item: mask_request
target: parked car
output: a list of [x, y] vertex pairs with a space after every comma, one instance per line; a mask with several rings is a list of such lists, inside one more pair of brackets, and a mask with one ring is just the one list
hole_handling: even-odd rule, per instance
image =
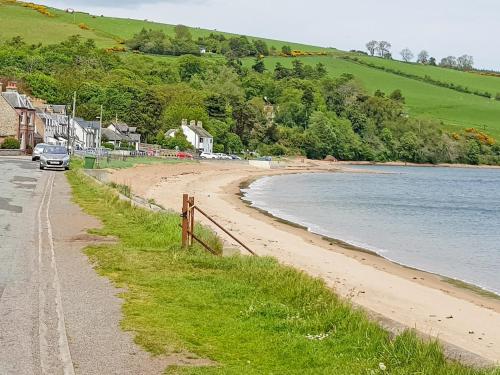
[[38, 144], [37, 144], [33, 150], [32, 157], [32, 161], [36, 161], [40, 159], [40, 155], [42, 154], [45, 147], [49, 146], [48, 144], [40, 143]]
[[46, 146], [40, 156], [40, 169], [43, 170], [47, 168], [62, 168], [66, 170], [70, 169], [69, 168], [70, 158], [66, 148], [62, 146]]
[[200, 158], [205, 159], [218, 159], [218, 156], [215, 154], [206, 152], [202, 152], [200, 155]]
[[232, 158], [230, 159], [235, 160], [242, 160], [242, 158], [236, 155], [233, 154], [229, 156]]
[[214, 154], [216, 155], [218, 159], [225, 160], [231, 160], [232, 158], [226, 154], [222, 153], [218, 153]]
[[177, 151], [176, 157], [179, 159], [193, 159], [193, 155], [189, 153], [185, 152], [183, 152], [179, 151], [178, 153]]

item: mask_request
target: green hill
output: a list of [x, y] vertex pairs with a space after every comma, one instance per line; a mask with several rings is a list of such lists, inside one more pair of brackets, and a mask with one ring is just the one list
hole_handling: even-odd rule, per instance
[[[448, 89], [376, 69], [337, 57], [329, 57], [304, 57], [300, 59], [309, 64], [323, 63], [330, 74], [334, 76], [339, 76], [344, 73], [350, 73], [357, 77], [365, 88], [372, 93], [378, 89], [388, 93], [400, 88], [405, 96], [409, 114], [443, 121], [445, 127], [450, 130], [458, 130], [471, 127], [483, 130], [500, 139], [500, 101], [493, 100]], [[500, 91], [500, 78], [492, 77], [485, 77], [468, 73], [439, 68], [416, 66], [423, 72], [427, 73], [427, 68], [445, 77], [458, 77], [465, 80], [469, 76], [481, 89], [485, 89], [498, 81]], [[268, 69], [273, 69], [278, 62], [287, 67], [291, 67], [292, 59], [280, 57], [270, 57], [265, 60]], [[412, 65], [391, 61], [390, 63], [399, 68], [406, 65], [413, 67]], [[245, 64], [251, 65], [254, 60], [248, 59]], [[484, 82], [486, 86], [479, 86]]]
[[[322, 61], [329, 73], [336, 76], [346, 73], [354, 74], [366, 89], [372, 93], [378, 89], [388, 93], [396, 89], [401, 89], [406, 99], [408, 114], [437, 119], [443, 122], [445, 129], [458, 130], [473, 126], [500, 139], [500, 102], [490, 99], [442, 87], [415, 79], [396, 74], [397, 71], [423, 78], [427, 76], [435, 80], [467, 88], [472, 91], [490, 92], [493, 96], [500, 92], [500, 78], [417, 64], [411, 64], [354, 54], [313, 46], [274, 40], [262, 39], [279, 50], [285, 44], [290, 45], [292, 50], [329, 52], [329, 56], [301, 57], [306, 63], [315, 64]], [[20, 34], [27, 43], [40, 43], [47, 44], [59, 42], [74, 34], [94, 39], [99, 47], [109, 48], [119, 45], [144, 28], [162, 30], [172, 35], [174, 26], [141, 20], [125, 19], [96, 16], [79, 12], [71, 13], [49, 7], [50, 17], [35, 10], [10, 1], [0, 0], [0, 22], [2, 26], [0, 39], [8, 39]], [[267, 68], [271, 70], [278, 61], [288, 67], [293, 59], [282, 57], [270, 57], [265, 59]], [[214, 31], [192, 27], [191, 31], [194, 37], [205, 36]], [[343, 59], [342, 56], [356, 57], [362, 62], [378, 66], [378, 68]], [[253, 60], [249, 59], [244, 63], [250, 65]], [[382, 68], [391, 70], [385, 72]]]

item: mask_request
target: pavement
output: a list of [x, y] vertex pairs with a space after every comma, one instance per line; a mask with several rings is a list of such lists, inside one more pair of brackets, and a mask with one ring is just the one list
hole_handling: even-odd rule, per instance
[[133, 334], [120, 330], [122, 300], [117, 296], [121, 291], [113, 286], [107, 279], [97, 275], [82, 250], [86, 245], [100, 243], [104, 239], [87, 234], [87, 229], [99, 227], [98, 221], [82, 212], [78, 206], [71, 202], [71, 192], [63, 171], [39, 171], [37, 163], [22, 157], [1, 157], [0, 163], [0, 375], [77, 374], [161, 374], [169, 364], [179, 364], [177, 359], [152, 357], [133, 342]]

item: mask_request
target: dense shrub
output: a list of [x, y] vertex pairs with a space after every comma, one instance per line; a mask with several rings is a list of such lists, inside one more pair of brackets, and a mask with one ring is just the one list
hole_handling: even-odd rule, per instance
[[20, 143], [17, 139], [13, 138], [6, 138], [0, 146], [0, 148], [5, 149], [19, 149], [20, 147]]

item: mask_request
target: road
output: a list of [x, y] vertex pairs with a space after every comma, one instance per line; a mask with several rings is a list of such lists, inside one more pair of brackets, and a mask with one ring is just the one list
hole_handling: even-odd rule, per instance
[[160, 374], [170, 361], [166, 359], [152, 358], [133, 343], [133, 336], [120, 330], [122, 300], [117, 297], [118, 291], [107, 279], [97, 276], [81, 249], [92, 243], [102, 242], [101, 238], [88, 235], [85, 230], [100, 226], [98, 221], [84, 214], [71, 200], [71, 193], [63, 171], [39, 171], [37, 163], [25, 158], [0, 158], [0, 375], [77, 374]]

